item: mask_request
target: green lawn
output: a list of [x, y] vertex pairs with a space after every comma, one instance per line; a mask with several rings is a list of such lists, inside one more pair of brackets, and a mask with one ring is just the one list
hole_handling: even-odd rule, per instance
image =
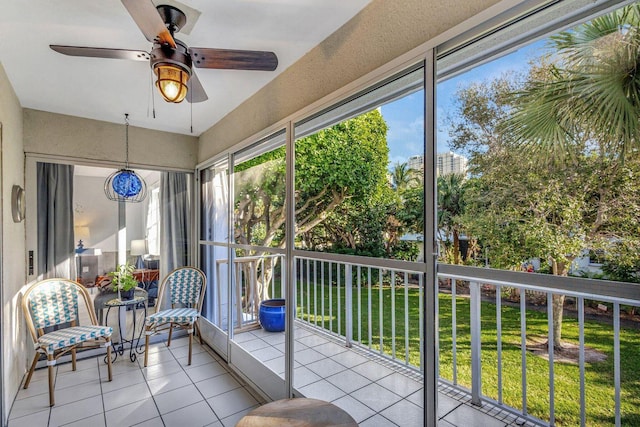
[[[585, 344], [608, 355], [606, 361], [585, 365], [587, 422], [589, 426], [613, 425], [614, 419], [613, 326], [588, 320], [585, 324]], [[621, 409], [623, 426], [640, 426], [640, 329], [621, 329]], [[508, 405], [520, 409], [522, 405], [521, 382], [520, 321], [519, 309], [502, 305], [503, 400]], [[555, 376], [555, 415], [557, 425], [567, 426], [580, 425], [579, 366], [556, 362], [554, 366]], [[482, 302], [482, 394], [497, 400], [496, 304]], [[549, 420], [549, 362], [542, 358], [527, 352], [527, 409], [529, 414], [544, 420]], [[469, 298], [458, 297], [456, 302], [458, 384], [470, 389], [471, 383], [470, 318]], [[439, 299], [440, 349], [440, 377], [451, 381], [453, 377], [451, 330], [451, 295], [441, 294]], [[409, 363], [417, 367], [420, 363], [419, 334], [419, 290], [412, 287], [407, 294], [409, 313]], [[405, 349], [405, 293], [403, 288], [395, 288], [396, 357], [404, 361]], [[392, 355], [392, 290], [388, 287], [382, 287], [383, 349], [386, 354]], [[527, 314], [527, 336], [547, 337], [547, 321], [545, 312], [529, 310]], [[371, 294], [372, 348], [379, 351], [380, 288], [374, 287]], [[360, 289], [362, 345], [368, 346], [367, 326], [368, 320], [368, 290]], [[563, 338], [568, 341], [578, 343], [578, 325], [576, 319], [566, 318], [563, 324]], [[307, 313], [306, 302], [307, 286], [304, 287], [304, 307], [298, 305], [298, 317], [320, 324], [322, 317], [313, 315], [314, 294], [310, 294], [311, 312]], [[331, 288], [333, 307], [333, 332], [339, 332], [336, 310], [338, 294], [335, 285]], [[353, 339], [358, 339], [357, 305], [359, 292], [353, 287], [354, 320]], [[328, 305], [330, 287], [324, 286], [325, 310], [325, 327], [329, 329]], [[344, 285], [339, 296], [344, 311]], [[344, 318], [342, 314], [340, 329], [342, 336], [345, 330]], [[320, 311], [321, 294], [318, 286], [317, 305]]]

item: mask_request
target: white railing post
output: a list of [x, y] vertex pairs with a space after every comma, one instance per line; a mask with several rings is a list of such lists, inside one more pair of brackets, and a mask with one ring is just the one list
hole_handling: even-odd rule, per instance
[[352, 314], [353, 309], [352, 304], [352, 266], [350, 263], [345, 265], [345, 332], [345, 344], [348, 348], [352, 346], [352, 332], [353, 318]]
[[472, 403], [479, 406], [481, 405], [481, 317], [481, 299], [480, 286], [479, 282], [470, 282], [470, 289], [471, 305], [470, 309], [471, 351], [471, 364], [472, 376], [471, 380], [472, 388]]

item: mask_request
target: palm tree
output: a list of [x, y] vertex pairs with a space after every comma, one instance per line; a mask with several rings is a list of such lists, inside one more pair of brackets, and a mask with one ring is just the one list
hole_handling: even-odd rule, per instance
[[562, 160], [571, 150], [571, 146], [577, 141], [596, 142], [602, 154], [623, 158], [627, 154], [640, 149], [640, 4], [636, 3], [592, 20], [570, 31], [564, 31], [550, 38], [552, 53], [546, 60], [553, 61], [549, 67], [539, 68], [525, 89], [516, 94], [515, 107], [509, 126], [517, 141], [532, 153], [550, 154], [556, 160]]
[[[563, 165], [570, 170], [569, 161], [587, 153], [597, 156], [610, 172], [601, 176], [603, 180], [612, 179], [615, 170], [622, 167], [625, 157], [638, 155], [640, 151], [640, 4], [633, 4], [585, 23], [572, 30], [562, 32], [550, 38], [551, 54], [542, 61], [542, 65], [534, 66], [524, 89], [514, 94], [514, 109], [506, 127], [520, 148], [539, 162], [549, 165]], [[561, 331], [564, 296], [553, 295], [553, 319], [554, 347], [561, 348]], [[568, 275], [568, 264], [553, 262], [553, 275]]]
[[460, 250], [459, 239], [462, 227], [459, 219], [463, 212], [464, 208], [463, 202], [465, 175], [458, 173], [452, 173], [437, 177], [438, 203], [438, 229], [442, 230], [447, 236], [451, 234], [453, 241], [453, 257], [454, 264], [459, 264], [460, 260]]
[[393, 167], [391, 172], [392, 182], [393, 187], [396, 191], [401, 192], [412, 185], [419, 183], [419, 179], [418, 174], [415, 170], [408, 167], [407, 163], [395, 163]]

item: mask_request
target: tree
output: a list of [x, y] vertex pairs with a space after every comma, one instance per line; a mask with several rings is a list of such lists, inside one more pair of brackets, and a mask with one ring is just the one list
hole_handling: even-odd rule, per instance
[[[606, 151], [597, 149], [599, 140], [606, 141], [606, 134], [597, 139], [583, 136], [595, 134], [593, 129], [583, 128], [581, 139], [575, 138], [571, 147], [571, 156], [543, 161], [536, 151], [528, 152], [517, 140], [509, 120], [515, 101], [510, 94], [518, 92], [520, 87], [528, 87], [531, 80], [547, 74], [543, 71], [534, 67], [520, 82], [515, 76], [503, 76], [492, 81], [474, 84], [458, 92], [457, 116], [452, 129], [453, 145], [458, 149], [465, 149], [469, 155], [469, 164], [473, 177], [468, 183], [464, 196], [465, 212], [461, 220], [467, 232], [478, 238], [485, 247], [489, 247], [491, 266], [499, 268], [518, 268], [523, 261], [536, 257], [549, 262], [553, 274], [566, 276], [573, 260], [585, 250], [610, 247], [615, 240], [636, 241], [640, 216], [640, 160], [637, 155], [628, 155], [624, 163], [620, 157], [610, 157]], [[561, 327], [564, 297], [558, 295], [553, 298], [554, 328], [554, 346], [559, 349], [562, 345]]]
[[[297, 140], [295, 148], [295, 207], [297, 244], [307, 248], [315, 243], [314, 235], [322, 235], [325, 242], [339, 242], [350, 238], [360, 240], [358, 225], [352, 221], [384, 188], [388, 188], [386, 178], [386, 166], [388, 162], [388, 150], [386, 142], [387, 126], [379, 111], [374, 110]], [[234, 174], [235, 198], [235, 241], [246, 245], [281, 247], [285, 245], [285, 148], [280, 147], [235, 166]], [[355, 210], [349, 212], [350, 221], [340, 224], [342, 216], [332, 216], [336, 210], [347, 203]], [[265, 251], [259, 251], [250, 255], [263, 255]], [[270, 279], [267, 273], [265, 280]]]
[[[637, 186], [625, 179], [633, 170], [637, 161], [640, 143], [640, 4], [634, 4], [598, 18], [550, 38], [550, 46], [554, 56], [546, 59], [551, 65], [533, 71], [523, 90], [515, 93], [514, 110], [507, 127], [513, 133], [516, 143], [527, 149], [546, 165], [564, 163], [565, 171], [585, 168], [591, 172], [592, 187], [582, 188], [595, 202], [586, 204], [582, 219], [584, 238], [586, 244], [607, 246], [618, 232], [626, 233], [612, 222], [615, 205], [628, 195], [619, 193], [619, 185], [630, 185], [631, 194], [637, 194]], [[560, 346], [563, 296], [554, 296], [554, 337]], [[554, 274], [566, 275], [568, 267], [561, 257], [552, 261]], [[637, 198], [619, 214], [628, 219], [627, 208], [631, 209], [637, 225]]]
[[409, 168], [407, 163], [395, 163], [391, 170], [392, 184], [394, 189], [399, 192], [402, 192], [411, 186], [417, 185], [421, 182], [419, 173], [413, 169]]
[[545, 61], [552, 61], [520, 91], [516, 93], [515, 110], [509, 127], [520, 144], [544, 157], [546, 152], [560, 160], [574, 151], [572, 145], [581, 143], [584, 138], [595, 139], [602, 156], [615, 157], [636, 153], [640, 147], [640, 25], [640, 4], [636, 3], [592, 20], [570, 31], [564, 31], [550, 38], [550, 49], [553, 55]]
[[438, 230], [444, 234], [444, 238], [439, 236], [440, 241], [447, 242], [450, 235], [452, 239], [453, 264], [460, 264], [460, 247], [459, 238], [463, 227], [461, 223], [461, 216], [464, 211], [464, 193], [465, 189], [464, 184], [465, 178], [464, 174], [455, 173], [447, 174], [437, 177], [438, 204]]
[[398, 210], [396, 216], [404, 226], [405, 230], [415, 233], [424, 233], [425, 222], [424, 221], [424, 186], [414, 186], [405, 190], [402, 195], [403, 201]]

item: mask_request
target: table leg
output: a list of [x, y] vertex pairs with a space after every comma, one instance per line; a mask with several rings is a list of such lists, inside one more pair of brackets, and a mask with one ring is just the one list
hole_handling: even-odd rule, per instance
[[133, 305], [132, 312], [133, 310], [132, 337], [130, 343], [130, 359], [133, 363], [137, 358], [137, 354], [142, 354], [144, 346], [140, 344], [141, 337], [144, 329], [144, 321], [146, 320], [147, 312], [147, 305], [145, 302], [144, 307], [144, 312], [143, 323], [141, 329], [136, 339], [136, 336], [137, 308], [138, 304]]
[[[129, 357], [132, 362], [136, 362], [137, 354], [141, 354], [144, 350], [144, 345], [140, 344], [142, 334], [144, 327], [142, 327], [136, 337], [136, 332], [138, 320], [138, 307], [141, 303], [144, 309], [143, 326], [147, 315], [147, 300], [137, 301], [133, 300], [118, 304], [118, 324], [119, 340], [118, 345], [113, 347], [115, 354], [111, 362], [115, 362], [118, 354], [124, 356], [125, 344], [129, 343]], [[130, 340], [127, 328], [127, 312], [129, 307], [131, 307], [132, 315], [132, 329], [130, 333]], [[108, 320], [110, 311], [115, 305], [108, 306], [104, 324], [108, 324]]]

